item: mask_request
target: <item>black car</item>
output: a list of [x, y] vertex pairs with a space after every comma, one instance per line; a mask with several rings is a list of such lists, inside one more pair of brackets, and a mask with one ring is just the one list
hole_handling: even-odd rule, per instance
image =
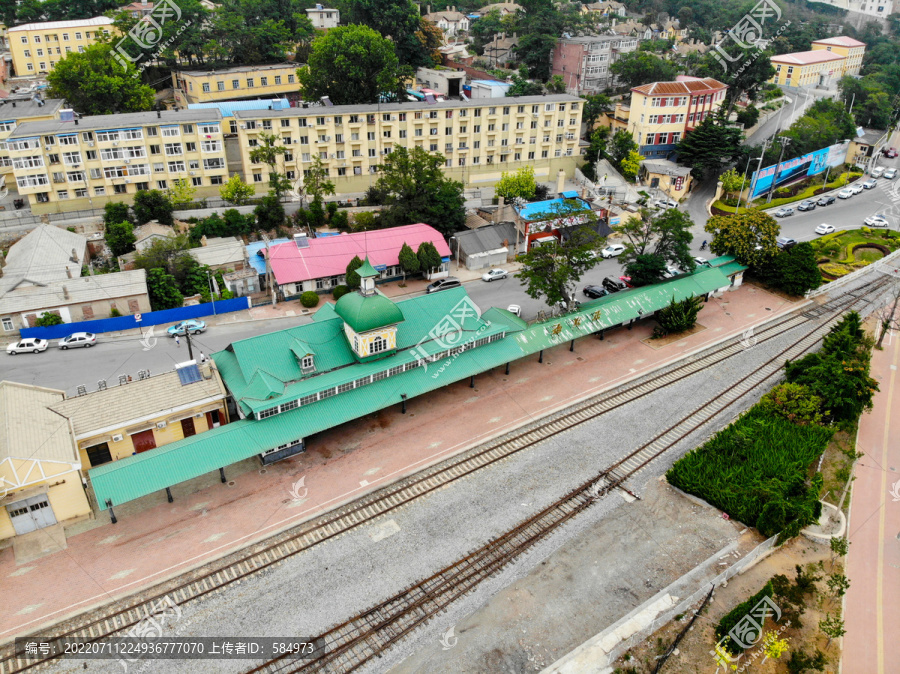
[[802, 211], [810, 211], [815, 210], [816, 206], [815, 202], [811, 200], [806, 200], [797, 205], [797, 210]]
[[603, 297], [608, 295], [609, 291], [605, 288], [601, 286], [593, 285], [588, 285], [584, 287], [583, 292], [588, 298], [595, 299]]
[[797, 244], [797, 242], [794, 238], [779, 236], [776, 240], [776, 244], [779, 249], [787, 250], [791, 248]]
[[826, 206], [835, 203], [835, 197], [828, 195], [822, 197], [817, 201], [817, 205], [822, 206]]
[[602, 286], [610, 293], [614, 293], [628, 288], [627, 284], [622, 280], [612, 277], [605, 277], [602, 282]]

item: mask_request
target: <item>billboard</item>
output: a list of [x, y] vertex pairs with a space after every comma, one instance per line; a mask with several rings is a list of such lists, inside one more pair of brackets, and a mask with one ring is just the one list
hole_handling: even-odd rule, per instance
[[843, 143], [833, 145], [805, 155], [770, 166], [753, 173], [751, 181], [750, 200], [766, 193], [771, 188], [777, 172], [776, 188], [803, 177], [812, 176], [826, 171], [829, 167], [833, 168], [842, 164], [846, 161], [849, 144]]

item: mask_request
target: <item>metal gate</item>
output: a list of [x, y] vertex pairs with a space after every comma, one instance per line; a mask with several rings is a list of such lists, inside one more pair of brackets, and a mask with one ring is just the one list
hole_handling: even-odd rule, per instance
[[45, 493], [24, 500], [8, 504], [7, 509], [15, 531], [17, 535], [21, 535], [56, 524], [55, 516]]

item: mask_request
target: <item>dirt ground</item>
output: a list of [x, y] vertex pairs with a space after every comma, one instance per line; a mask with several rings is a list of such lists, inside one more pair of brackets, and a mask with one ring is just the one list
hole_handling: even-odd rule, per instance
[[[814, 543], [802, 536], [793, 540], [742, 574], [734, 577], [724, 586], [717, 589], [712, 599], [679, 644], [677, 650], [661, 668], [661, 674], [695, 674], [701, 672], [715, 673], [718, 669], [714, 656], [714, 646], [717, 640], [714, 634], [716, 623], [730, 610], [760, 590], [773, 575], [782, 574], [793, 580], [795, 576], [795, 566], [824, 563], [824, 570], [818, 568], [817, 575], [824, 576], [832, 571], [830, 550], [827, 545]], [[801, 619], [802, 628], [786, 628], [781, 636], [787, 639], [790, 648], [777, 660], [763, 661], [764, 655], [760, 654], [744, 671], [765, 674], [788, 672], [786, 664], [792, 651], [799, 648], [811, 655], [817, 647], [827, 656], [828, 662], [824, 670], [826, 674], [838, 672], [840, 659], [839, 643], [834, 640], [826, 651], [826, 640], [819, 631], [818, 624], [828, 611], [833, 613], [840, 608], [840, 601], [823, 596], [828, 594], [823, 580], [819, 580], [817, 597], [809, 600]], [[633, 649], [615, 663], [615, 671], [623, 673], [646, 674], [653, 671], [657, 656], [664, 652], [691, 618], [687, 613], [680, 621], [675, 621], [646, 640], [639, 648]], [[737, 664], [739, 669], [752, 658], [755, 649], [750, 649]], [[770, 620], [766, 629], [779, 629]], [[718, 667], [719, 672], [725, 671], [723, 667]]]

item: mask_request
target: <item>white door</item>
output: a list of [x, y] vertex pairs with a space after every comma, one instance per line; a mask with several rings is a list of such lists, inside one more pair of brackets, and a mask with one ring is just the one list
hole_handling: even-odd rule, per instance
[[56, 524], [55, 516], [46, 494], [43, 494], [7, 505], [7, 509], [16, 534], [20, 535]]

